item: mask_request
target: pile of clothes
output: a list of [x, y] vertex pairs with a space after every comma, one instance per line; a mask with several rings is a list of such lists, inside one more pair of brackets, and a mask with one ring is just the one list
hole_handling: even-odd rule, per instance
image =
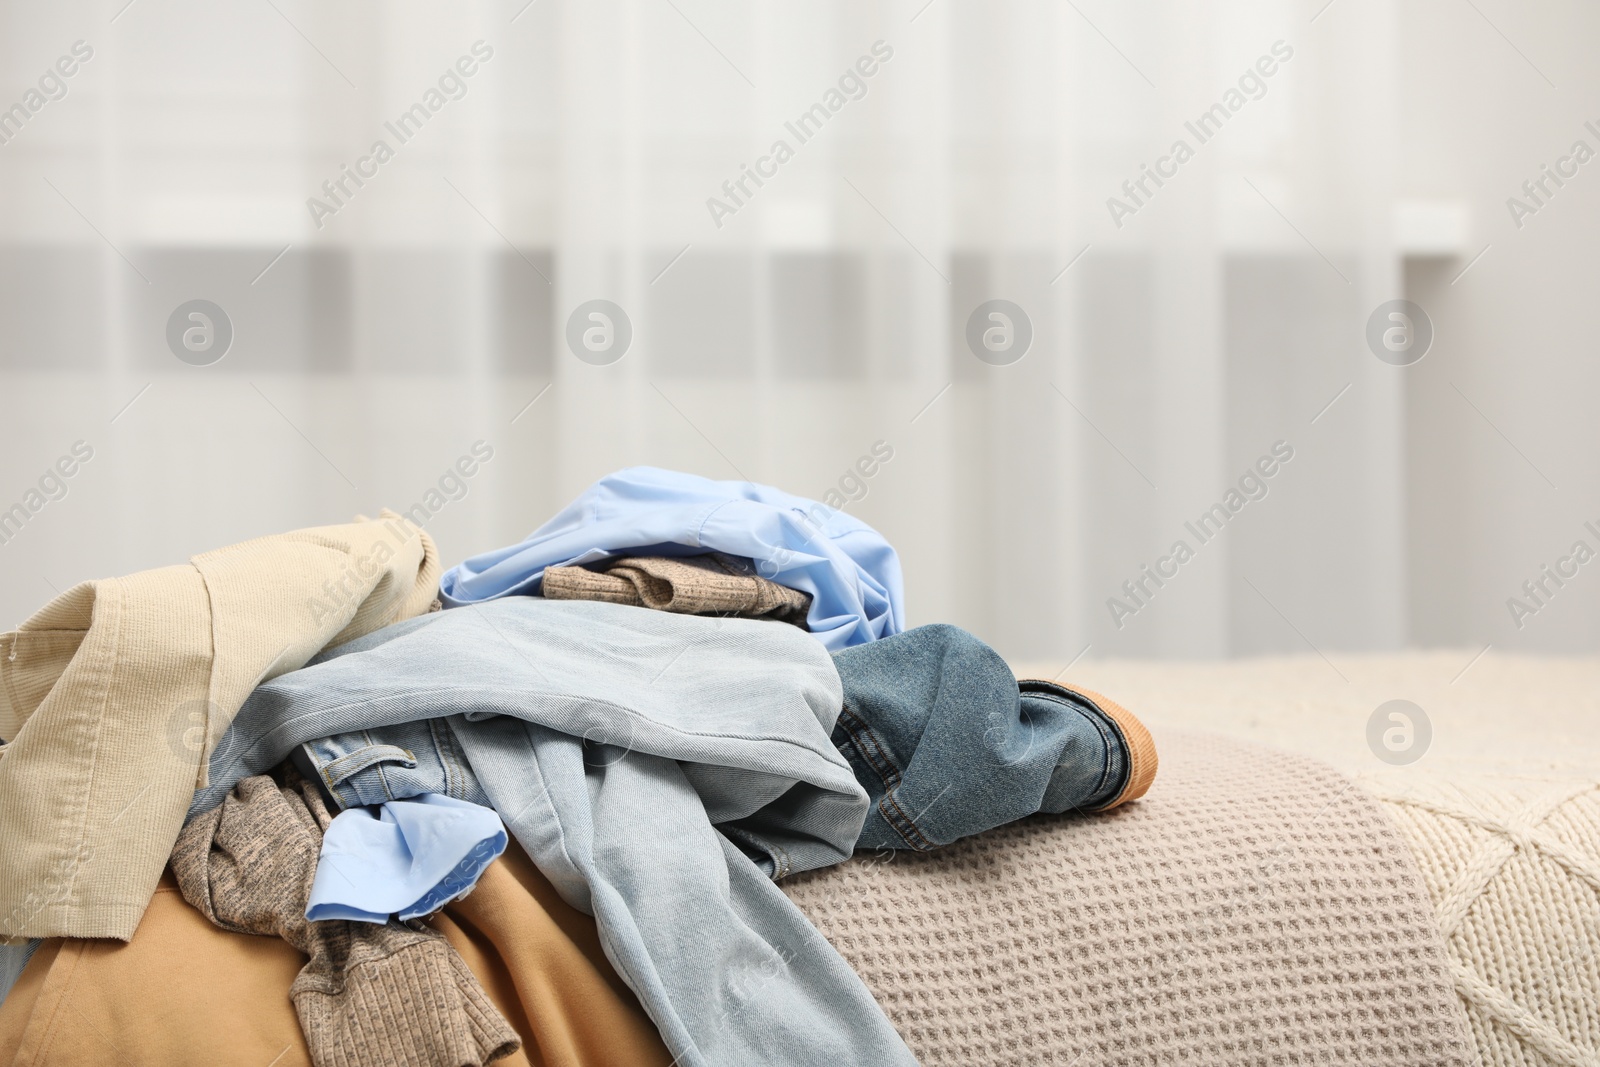
[[521, 543], [473, 557], [443, 573], [429, 535], [398, 515], [259, 538], [167, 568], [75, 586], [0, 642], [0, 926], [16, 984], [0, 1005], [0, 1063], [203, 1062], [197, 1049], [229, 1048], [240, 1062], [465, 1066], [487, 1063], [912, 1064], [914, 1059], [856, 974], [775, 884], [787, 876], [840, 863], [858, 849], [927, 851], [1036, 813], [1101, 812], [1143, 795], [1157, 768], [1149, 732], [1114, 701], [1044, 681], [1017, 681], [997, 652], [953, 625], [905, 628], [899, 558], [878, 532], [846, 514], [769, 487], [635, 467], [606, 477]]

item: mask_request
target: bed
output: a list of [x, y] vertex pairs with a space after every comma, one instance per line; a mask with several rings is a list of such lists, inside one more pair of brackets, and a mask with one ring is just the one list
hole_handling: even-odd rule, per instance
[[[859, 853], [848, 865], [789, 880], [784, 886], [864, 978], [924, 1064], [1387, 1064], [1600, 1065], [1600, 660], [1536, 658], [1466, 650], [1391, 656], [1311, 656], [1202, 663], [1081, 662], [1060, 679], [1113, 695], [1147, 720], [1161, 749], [1162, 769], [1146, 799], [1112, 814], [1037, 817], [931, 854]], [[1380, 739], [1390, 720], [1376, 713], [1394, 699], [1411, 701], [1410, 750], [1397, 759]], [[1019, 664], [1019, 677], [1052, 677], [1061, 666]]]

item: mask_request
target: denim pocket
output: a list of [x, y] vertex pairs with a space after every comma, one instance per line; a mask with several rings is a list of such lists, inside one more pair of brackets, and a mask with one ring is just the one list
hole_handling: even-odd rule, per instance
[[294, 759], [307, 776], [319, 781], [340, 808], [380, 804], [432, 792], [487, 806], [487, 802], [446, 720], [430, 719], [329, 736], [300, 745]]

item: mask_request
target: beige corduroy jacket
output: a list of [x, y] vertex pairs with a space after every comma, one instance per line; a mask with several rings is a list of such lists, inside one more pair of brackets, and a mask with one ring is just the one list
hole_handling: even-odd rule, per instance
[[195, 556], [188, 563], [79, 585], [49, 603], [15, 631], [0, 635], [0, 735], [11, 742], [0, 749], [0, 936], [131, 938], [161, 876], [213, 747], [256, 684], [302, 666], [320, 650], [427, 611], [436, 597], [440, 569], [435, 545], [423, 531], [387, 509], [378, 518], [269, 536]]

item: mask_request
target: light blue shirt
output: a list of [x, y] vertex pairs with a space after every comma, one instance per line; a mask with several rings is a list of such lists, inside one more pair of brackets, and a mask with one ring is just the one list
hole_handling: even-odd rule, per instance
[[724, 481], [650, 467], [632, 467], [603, 478], [519, 544], [479, 554], [448, 570], [440, 583], [445, 605], [455, 607], [510, 595], [538, 595], [545, 567], [588, 563], [618, 555], [693, 555], [715, 550], [753, 560], [760, 576], [812, 595], [807, 627], [831, 652], [890, 636], [905, 630], [902, 576], [896, 552], [875, 529], [839, 510], [756, 483]]
[[508, 839], [502, 821], [493, 809], [438, 794], [423, 794], [411, 799], [391, 801], [374, 807], [351, 807], [334, 818], [325, 832], [305, 916], [310, 921], [337, 919], [384, 924], [392, 914], [402, 921], [427, 915], [470, 890], [490, 863], [505, 851]]

